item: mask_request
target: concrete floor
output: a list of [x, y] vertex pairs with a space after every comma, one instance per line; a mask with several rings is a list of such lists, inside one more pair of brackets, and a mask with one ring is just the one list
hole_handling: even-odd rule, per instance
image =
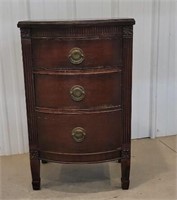
[[119, 199], [128, 200], [137, 199], [168, 200], [177, 199], [177, 146], [176, 148], [177, 141], [177, 137], [173, 136], [165, 137], [154, 139], [148, 139], [132, 140], [132, 155], [131, 180], [130, 189], [126, 191], [120, 190], [120, 164], [113, 162], [89, 165], [69, 165], [49, 163], [41, 166], [42, 189], [39, 191], [33, 191], [31, 187], [31, 180], [29, 164], [28, 154], [1, 157], [0, 162], [1, 169], [0, 188], [1, 189], [0, 194], [1, 199], [40, 199], [85, 200], [93, 199], [98, 200]]

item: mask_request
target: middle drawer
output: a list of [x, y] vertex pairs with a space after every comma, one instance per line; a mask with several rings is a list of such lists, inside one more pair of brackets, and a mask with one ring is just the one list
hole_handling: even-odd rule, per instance
[[90, 72], [74, 73], [70, 72], [62, 73], [48, 73], [48, 74], [40, 72], [35, 72], [35, 87], [36, 105], [37, 107], [65, 109], [91, 109], [96, 107], [101, 108], [106, 108], [114, 106], [118, 106], [121, 105], [121, 71], [116, 69], [109, 71]]

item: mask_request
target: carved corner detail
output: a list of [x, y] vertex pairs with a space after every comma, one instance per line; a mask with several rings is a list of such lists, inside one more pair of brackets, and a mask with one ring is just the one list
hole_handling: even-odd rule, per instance
[[122, 159], [130, 159], [130, 149], [122, 149]]
[[126, 38], [132, 38], [133, 36], [133, 27], [131, 26], [127, 26], [123, 27], [123, 37]]
[[21, 29], [21, 37], [24, 38], [30, 38], [30, 29], [25, 29], [27, 28], [23, 29], [25, 28]]
[[31, 150], [30, 153], [30, 159], [33, 160], [34, 159], [38, 159], [39, 157], [39, 152], [36, 150]]

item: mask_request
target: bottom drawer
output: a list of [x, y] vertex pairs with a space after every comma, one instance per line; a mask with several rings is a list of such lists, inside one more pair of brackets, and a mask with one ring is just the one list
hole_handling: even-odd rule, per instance
[[115, 110], [117, 111], [102, 112], [96, 113], [72, 114], [51, 114], [39, 113], [37, 114], [38, 132], [39, 147], [40, 151], [43, 151], [51, 153], [77, 154], [94, 153], [102, 153], [118, 149], [121, 145], [122, 123], [121, 111]]

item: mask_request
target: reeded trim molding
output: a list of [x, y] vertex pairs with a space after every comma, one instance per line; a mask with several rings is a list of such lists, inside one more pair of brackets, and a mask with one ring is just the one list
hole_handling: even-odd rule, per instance
[[73, 26], [71, 27], [55, 28], [51, 29], [45, 28], [35, 29], [31, 29], [31, 37], [56, 37], [73, 38], [71, 37], [78, 38], [87, 36], [88, 37], [94, 36], [105, 37], [109, 37], [110, 39], [110, 33], [112, 37], [113, 36], [120, 36], [122, 33], [122, 27], [120, 26], [107, 26], [103, 25], [105, 26], [101, 26], [83, 27], [77, 27]]

